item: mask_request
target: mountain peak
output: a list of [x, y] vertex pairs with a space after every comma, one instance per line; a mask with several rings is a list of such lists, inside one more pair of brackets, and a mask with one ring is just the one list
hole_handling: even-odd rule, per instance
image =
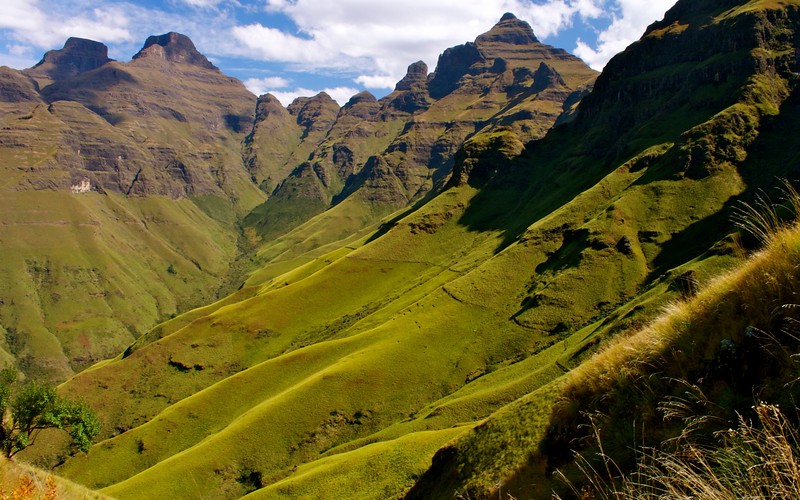
[[205, 56], [198, 51], [190, 38], [185, 35], [174, 32], [170, 32], [162, 35], [155, 35], [148, 37], [143, 47], [133, 58], [134, 60], [146, 58], [158, 58], [172, 62], [189, 64], [202, 67], [208, 69], [217, 69]]
[[407, 72], [403, 79], [396, 84], [395, 90], [410, 90], [415, 83], [423, 83], [427, 81], [428, 75], [428, 67], [424, 61], [418, 61], [408, 66]]
[[41, 61], [25, 72], [36, 79], [43, 78], [58, 80], [69, 78], [83, 72], [92, 70], [112, 60], [108, 58], [108, 47], [102, 43], [92, 40], [74, 37], [69, 37], [62, 49], [47, 51]]
[[526, 22], [519, 19], [512, 13], [506, 13], [501, 18], [499, 22], [488, 32], [479, 36], [476, 40], [476, 44], [497, 43], [503, 43], [515, 45], [525, 45], [533, 43], [539, 43], [530, 25]]

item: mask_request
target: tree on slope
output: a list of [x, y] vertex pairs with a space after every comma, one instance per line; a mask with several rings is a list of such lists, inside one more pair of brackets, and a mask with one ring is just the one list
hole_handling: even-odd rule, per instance
[[69, 400], [60, 396], [53, 387], [33, 382], [22, 385], [18, 384], [16, 372], [11, 368], [0, 370], [0, 450], [4, 456], [10, 458], [20, 451], [33, 444], [41, 431], [45, 429], [61, 429], [69, 434], [73, 448], [82, 451], [88, 451], [92, 444], [92, 439], [99, 431], [99, 423], [93, 412], [86, 404]]

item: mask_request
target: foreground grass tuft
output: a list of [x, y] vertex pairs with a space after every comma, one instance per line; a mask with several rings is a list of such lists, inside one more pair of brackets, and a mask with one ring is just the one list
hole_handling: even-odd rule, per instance
[[101, 500], [111, 498], [39, 469], [0, 457], [0, 500], [49, 500], [96, 499]]
[[610, 457], [603, 456], [603, 465], [598, 469], [587, 461], [579, 461], [588, 482], [579, 488], [562, 476], [569, 485], [573, 494], [580, 498], [627, 500], [688, 499], [726, 500], [740, 498], [800, 498], [800, 445], [798, 441], [798, 428], [782, 412], [778, 406], [759, 402], [753, 409], [757, 419], [751, 421], [740, 416], [738, 427], [717, 432], [714, 442], [706, 445], [689, 441], [668, 452], [653, 448], [642, 451], [636, 471], [618, 478], [619, 469]]

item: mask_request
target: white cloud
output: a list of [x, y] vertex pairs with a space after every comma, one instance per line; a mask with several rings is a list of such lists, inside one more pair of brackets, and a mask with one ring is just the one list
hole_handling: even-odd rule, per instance
[[360, 92], [358, 89], [349, 87], [335, 87], [333, 88], [326, 88], [322, 90], [313, 90], [305, 88], [299, 88], [288, 91], [271, 91], [269, 92], [279, 100], [284, 106], [288, 106], [292, 102], [299, 97], [309, 97], [317, 95], [321, 92], [325, 92], [330, 96], [341, 106], [347, 103], [352, 96]]
[[44, 11], [37, 0], [5, 0], [3, 7], [0, 11], [0, 29], [8, 29], [16, 41], [40, 48], [52, 48], [72, 36], [82, 37], [107, 42], [129, 41], [132, 37], [128, 29], [128, 19], [122, 9], [111, 7], [101, 7], [82, 10], [80, 6], [64, 5], [54, 8], [48, 5]]
[[602, 70], [609, 59], [640, 38], [647, 26], [653, 22], [662, 19], [665, 12], [674, 4], [674, 0], [649, 0], [645, 3], [638, 0], [617, 0], [618, 8], [609, 27], [599, 34], [596, 47], [592, 47], [579, 39], [574, 53], [595, 69]]
[[391, 88], [402, 78], [409, 63], [422, 59], [433, 69], [440, 53], [447, 48], [474, 39], [498, 21], [505, 12], [513, 12], [531, 24], [538, 37], [545, 38], [569, 26], [576, 15], [586, 19], [603, 15], [603, 5], [609, 0], [549, 0], [533, 2], [528, 0], [414, 0], [376, 2], [370, 0], [266, 0], [266, 11], [287, 15], [300, 30], [296, 35], [258, 24], [239, 26], [233, 29], [233, 34], [247, 54], [268, 61], [288, 62], [303, 66], [306, 70], [339, 69], [361, 73], [355, 82], [371, 88]]
[[266, 27], [259, 24], [252, 24], [244, 26], [237, 26], [232, 29], [233, 35], [245, 45], [256, 56], [271, 61], [305, 63], [318, 62], [326, 59], [334, 55], [329, 51], [322, 49], [317, 41], [296, 37], [274, 28]]
[[290, 85], [290, 81], [281, 77], [265, 77], [263, 78], [254, 78], [246, 79], [243, 83], [250, 91], [256, 95], [262, 95], [266, 93], [270, 90], [286, 88]]
[[224, 0], [181, 0], [186, 4], [192, 7], [201, 8], [210, 8], [215, 7], [220, 4]]
[[392, 75], [362, 75], [355, 78], [354, 81], [361, 84], [366, 88], [379, 89], [393, 89], [399, 80], [399, 79]]

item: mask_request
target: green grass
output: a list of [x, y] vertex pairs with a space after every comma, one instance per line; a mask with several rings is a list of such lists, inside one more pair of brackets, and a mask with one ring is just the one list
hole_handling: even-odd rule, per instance
[[1, 248], [0, 279], [5, 290], [0, 319], [13, 344], [8, 346], [28, 374], [60, 379], [101, 359], [113, 356], [161, 319], [213, 297], [215, 281], [224, 275], [236, 251], [236, 234], [208, 217], [189, 201], [174, 201], [163, 198], [125, 199], [119, 196], [90, 194], [80, 196], [49, 192], [20, 192], [4, 194], [0, 235], [6, 243]]

